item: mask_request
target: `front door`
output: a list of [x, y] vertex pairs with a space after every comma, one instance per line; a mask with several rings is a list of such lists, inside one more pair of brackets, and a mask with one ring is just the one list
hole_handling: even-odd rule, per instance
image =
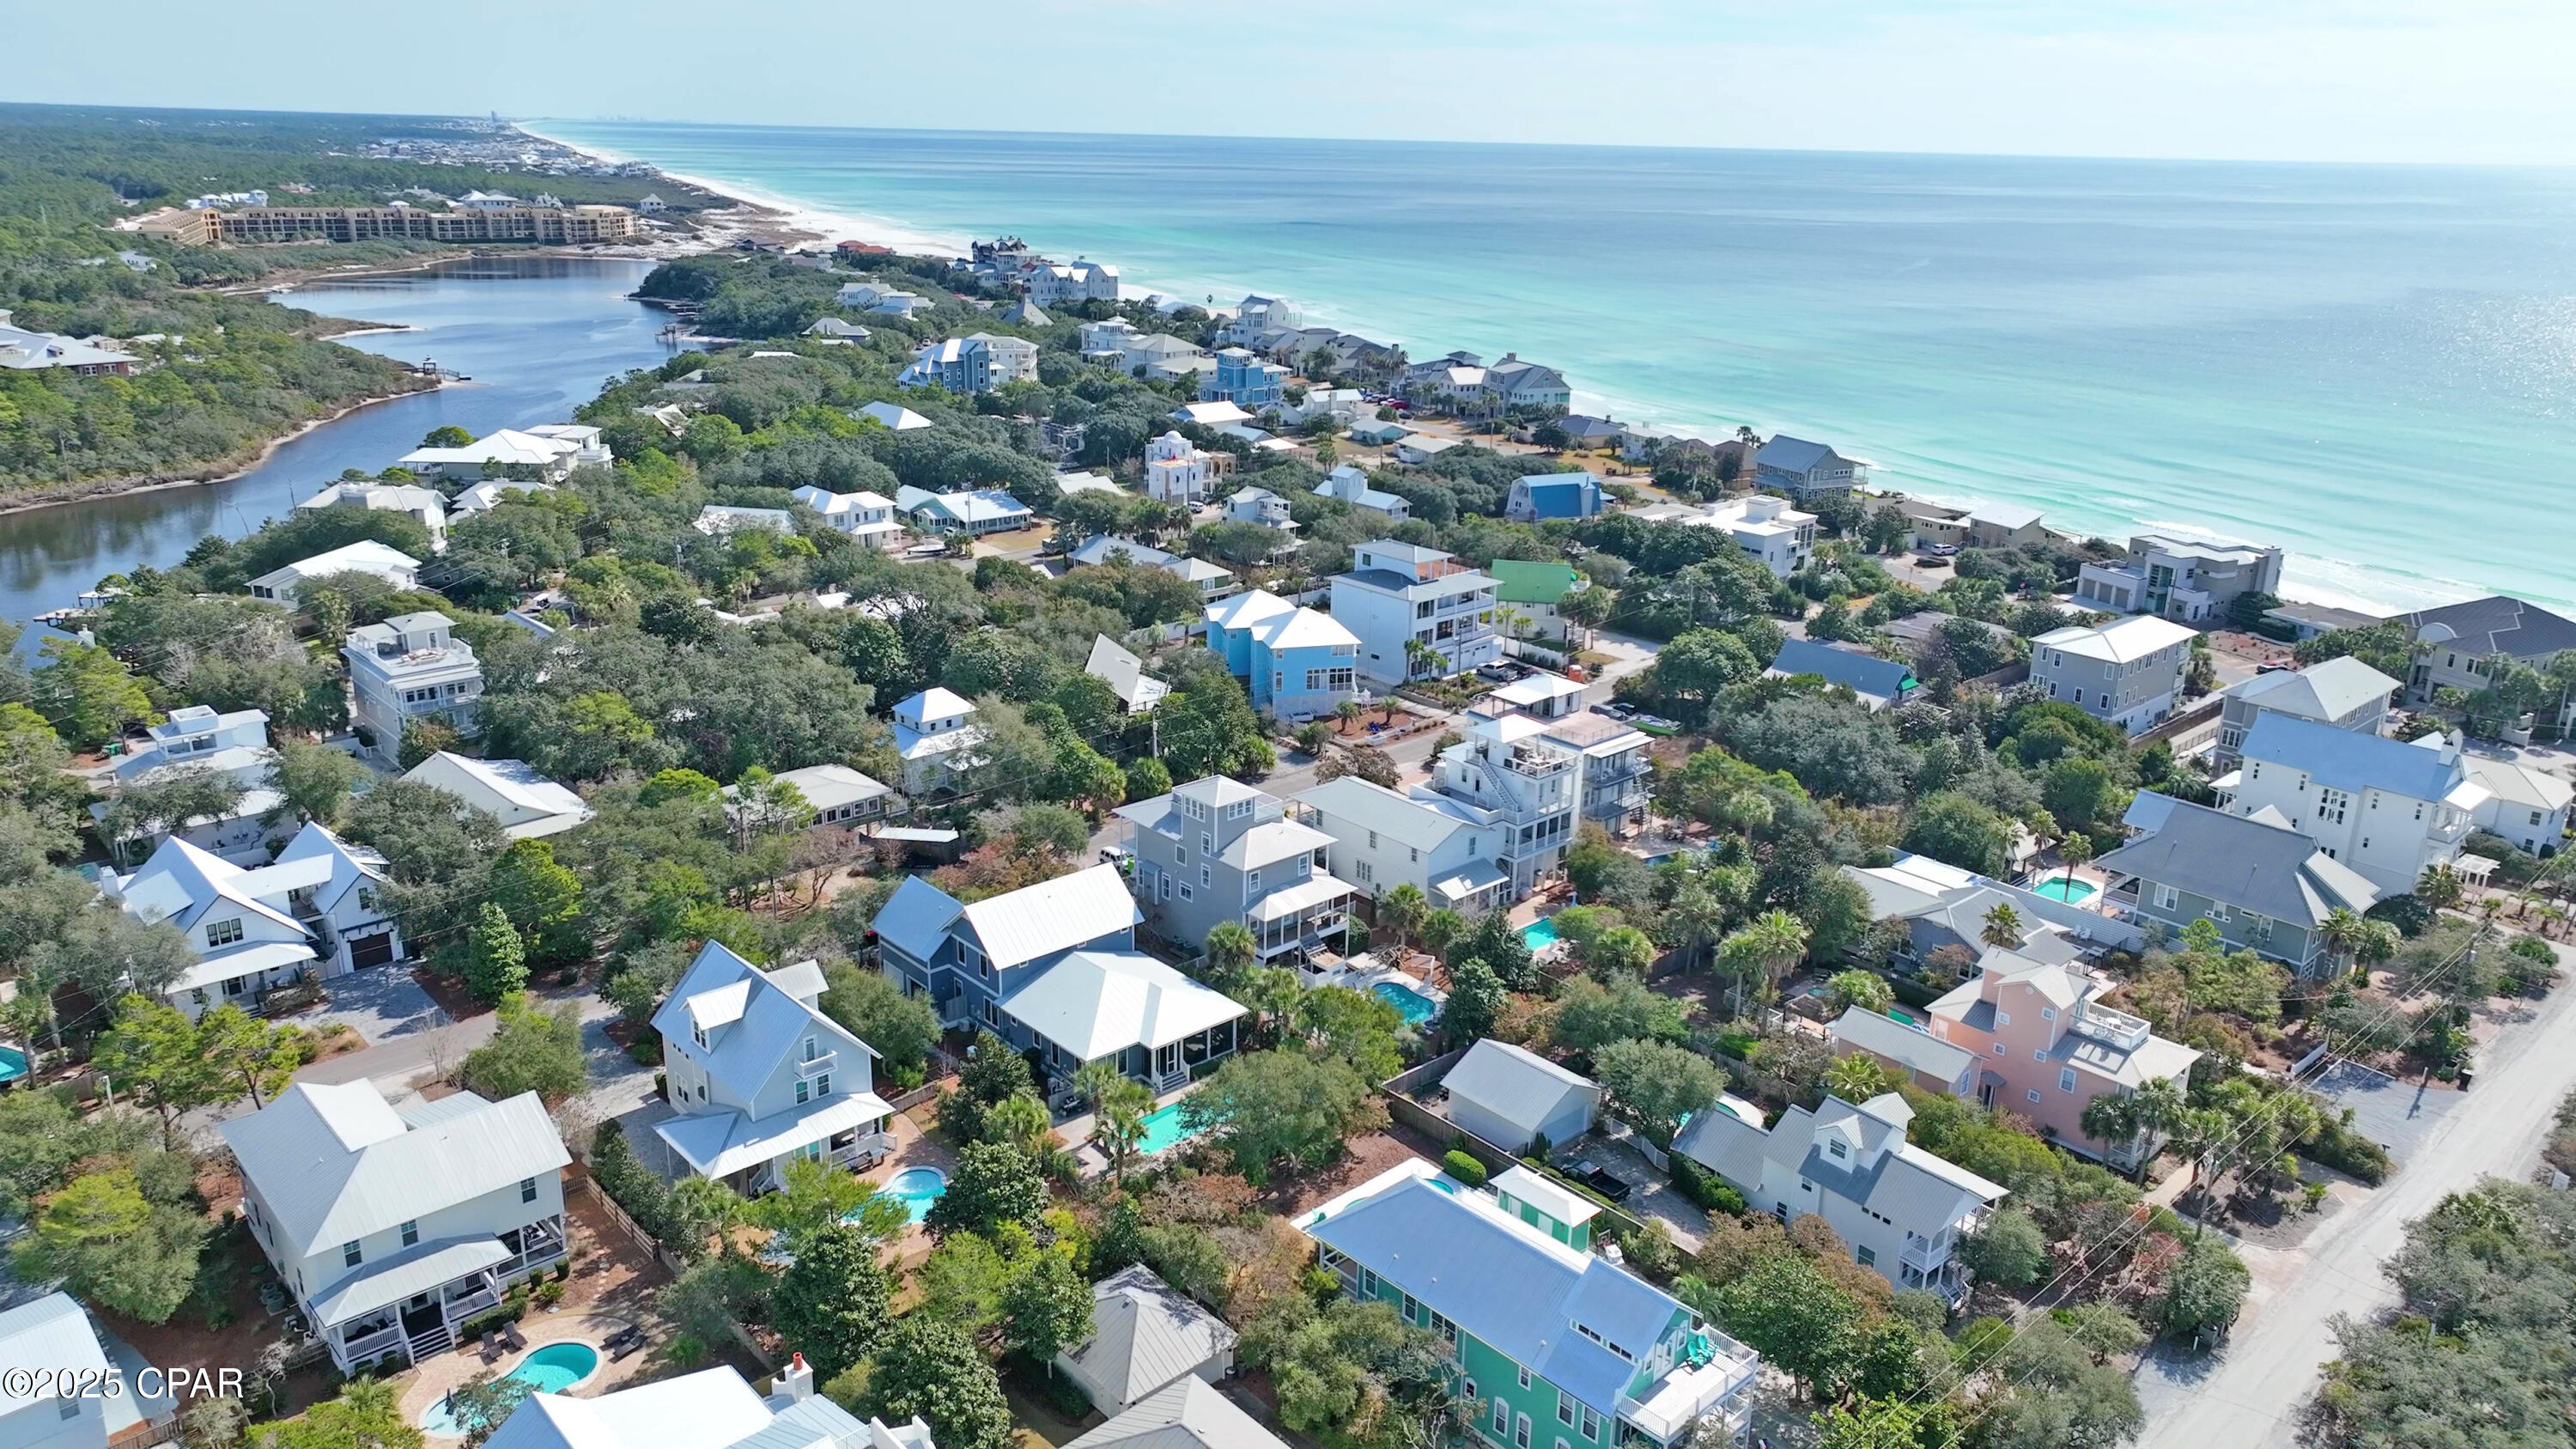
[[1991, 1081], [1980, 1083], [1977, 1095], [1981, 1106], [1991, 1109], [1993, 1105], [1995, 1085]]
[[407, 1338], [444, 1325], [444, 1315], [434, 1295], [425, 1293], [413, 1297], [402, 1310], [402, 1329]]

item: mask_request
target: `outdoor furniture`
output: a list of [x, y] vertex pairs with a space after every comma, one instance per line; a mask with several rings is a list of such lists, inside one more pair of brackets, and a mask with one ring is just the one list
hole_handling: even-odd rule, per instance
[[646, 1341], [639, 1331], [633, 1339], [612, 1349], [611, 1356], [612, 1362], [616, 1362], [643, 1350], [647, 1346]]

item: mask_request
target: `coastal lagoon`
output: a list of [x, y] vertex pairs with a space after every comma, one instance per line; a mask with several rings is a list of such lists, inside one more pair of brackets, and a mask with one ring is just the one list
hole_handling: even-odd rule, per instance
[[1719, 435], [1742, 423], [1824, 439], [1875, 464], [1877, 481], [1941, 500], [2026, 502], [2058, 527], [2113, 536], [2151, 525], [2288, 546], [2293, 593], [2317, 600], [2397, 609], [2500, 590], [2576, 608], [2576, 175], [2565, 171], [2124, 161], [547, 122], [532, 129], [776, 202], [840, 216], [839, 234], [958, 251], [970, 237], [1014, 232], [1049, 254], [1114, 262], [1130, 286], [1229, 304], [1251, 289], [1293, 297], [1314, 321], [1401, 343], [1416, 357], [1511, 350], [1564, 369], [1585, 404], [1627, 420]]
[[353, 467], [374, 473], [418, 446], [425, 433], [451, 423], [479, 436], [501, 427], [571, 420], [573, 409], [592, 400], [606, 380], [635, 367], [657, 365], [671, 354], [656, 334], [669, 317], [625, 298], [651, 269], [648, 261], [531, 256], [449, 262], [419, 272], [310, 282], [281, 300], [319, 313], [404, 328], [347, 337], [348, 346], [417, 363], [428, 359], [472, 381], [371, 405], [284, 443], [264, 463], [231, 481], [109, 496], [0, 516], [0, 618], [23, 624], [35, 614], [67, 605], [107, 573], [174, 565], [205, 534], [242, 537]]

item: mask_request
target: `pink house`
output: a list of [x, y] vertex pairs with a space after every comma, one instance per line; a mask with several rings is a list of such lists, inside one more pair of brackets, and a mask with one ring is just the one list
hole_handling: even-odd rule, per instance
[[2013, 951], [1988, 949], [1975, 976], [1930, 1004], [1922, 1030], [1935, 1042], [1968, 1053], [1973, 1062], [1952, 1075], [1948, 1066], [1962, 1060], [1948, 1052], [1891, 1050], [1883, 1023], [1871, 1023], [1867, 1031], [1835, 1028], [1838, 1049], [1867, 1053], [1924, 1081], [1924, 1056], [1939, 1055], [1937, 1074], [1951, 1092], [2029, 1119], [2043, 1134], [2070, 1150], [2127, 1164], [2143, 1144], [2097, 1145], [2084, 1135], [2080, 1121], [2088, 1103], [2107, 1092], [2135, 1092], [2149, 1081], [2166, 1080], [2180, 1088], [2199, 1051], [2154, 1034], [2144, 1019], [2098, 1004], [2110, 984], [2079, 962], [2043, 962]]

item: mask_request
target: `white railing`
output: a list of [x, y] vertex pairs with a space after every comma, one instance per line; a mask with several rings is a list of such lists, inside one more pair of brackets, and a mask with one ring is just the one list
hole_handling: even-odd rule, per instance
[[1952, 1245], [1950, 1238], [1946, 1234], [1939, 1239], [1927, 1241], [1909, 1235], [1900, 1252], [1900, 1261], [1930, 1276], [1950, 1261]]
[[340, 1346], [340, 1356], [345, 1362], [355, 1363], [371, 1359], [406, 1342], [398, 1322], [355, 1339], [343, 1342]]
[[837, 1051], [824, 1051], [800, 1061], [797, 1065], [798, 1076], [808, 1078], [833, 1070], [837, 1063]]
[[1749, 1392], [1758, 1375], [1759, 1359], [1751, 1350], [1713, 1333], [1719, 1344], [1718, 1357], [1699, 1367], [1677, 1367], [1653, 1384], [1643, 1400], [1623, 1394], [1616, 1405], [1619, 1419], [1659, 1445], [1673, 1445], [1703, 1418], [1716, 1414], [1737, 1430], [1749, 1409]]
[[2122, 1050], [2134, 1051], [2145, 1044], [2151, 1033], [2151, 1024], [2142, 1018], [2094, 1003], [2086, 1003], [2073, 1023], [2077, 1030]]

